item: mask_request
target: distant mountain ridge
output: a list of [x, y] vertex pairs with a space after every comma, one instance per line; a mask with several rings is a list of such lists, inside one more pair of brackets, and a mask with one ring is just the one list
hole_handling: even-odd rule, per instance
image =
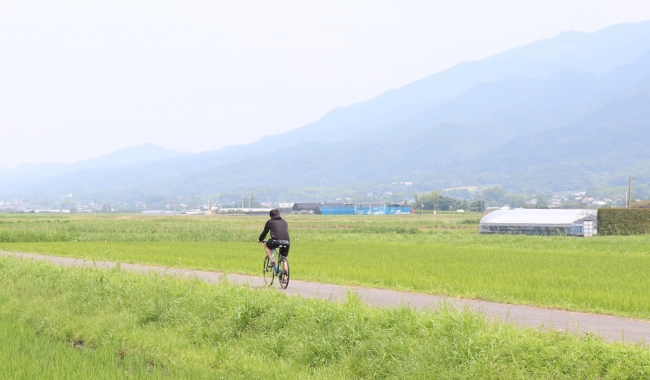
[[7, 178], [24, 177], [34, 177], [51, 176], [88, 169], [96, 169], [111, 166], [121, 166], [130, 165], [138, 163], [149, 163], [172, 158], [176, 158], [186, 156], [190, 154], [186, 152], [179, 152], [175, 150], [164, 148], [154, 144], [148, 143], [136, 146], [120, 149], [110, 154], [91, 159], [81, 161], [73, 164], [58, 163], [24, 164], [12, 169], [8, 169], [0, 168], [0, 176], [4, 175]]
[[124, 148], [105, 156], [86, 160], [73, 165], [80, 169], [103, 167], [113, 165], [127, 165], [140, 162], [149, 162], [181, 157], [191, 154], [186, 152], [181, 152], [171, 149], [164, 148], [154, 144], [148, 143], [136, 146]]
[[[35, 191], [64, 193], [73, 187], [98, 196], [127, 198], [155, 194], [207, 194], [230, 191], [236, 188], [266, 186], [338, 186], [352, 183], [371, 186], [398, 181], [414, 181], [414, 189], [426, 190], [497, 182], [517, 191], [535, 191], [540, 188], [571, 189], [616, 183], [621, 170], [639, 168], [639, 181], [650, 181], [642, 169], [648, 162], [643, 154], [630, 156], [621, 151], [626, 146], [608, 138], [618, 129], [637, 136], [632, 151], [639, 153], [639, 146], [650, 145], [650, 138], [643, 130], [650, 108], [643, 98], [650, 88], [650, 22], [611, 26], [595, 33], [568, 32], [478, 61], [464, 63], [401, 88], [349, 107], [338, 107], [320, 119], [301, 128], [279, 135], [264, 137], [258, 142], [197, 154], [153, 150], [141, 156], [127, 151], [78, 164], [71, 170], [54, 168], [49, 175], [12, 175], [0, 170], [0, 194], [23, 194]], [[584, 160], [584, 148], [576, 144], [582, 134], [599, 150], [592, 160]], [[549, 146], [564, 146], [569, 154], [554, 152]], [[609, 150], [595, 142], [599, 139], [611, 142]], [[598, 118], [607, 118], [609, 124], [598, 124]]]
[[279, 138], [292, 140], [292, 144], [307, 141], [336, 141], [356, 135], [363, 134], [376, 128], [378, 118], [387, 118], [389, 123], [414, 115], [431, 106], [453, 99], [480, 84], [496, 82], [511, 77], [546, 79], [556, 72], [569, 69], [597, 74], [604, 74], [630, 62], [650, 50], [650, 21], [634, 24], [624, 24], [607, 27], [595, 33], [573, 32], [564, 32], [555, 37], [539, 41], [492, 56], [482, 60], [461, 63], [451, 68], [395, 90], [390, 90], [372, 99], [347, 107], [339, 107], [331, 111], [322, 118], [301, 128], [280, 135], [263, 138], [260, 142], [278, 143]]

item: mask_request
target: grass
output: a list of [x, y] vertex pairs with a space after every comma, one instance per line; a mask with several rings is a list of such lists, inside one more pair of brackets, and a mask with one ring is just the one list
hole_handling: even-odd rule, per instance
[[164, 374], [159, 368], [145, 365], [142, 359], [138, 360], [134, 357], [121, 358], [112, 350], [104, 346], [96, 346], [91, 349], [54, 337], [36, 334], [33, 327], [17, 318], [4, 315], [0, 322], [0, 378], [7, 379], [105, 379], [109, 380], [124, 378], [162, 378]]
[[[650, 305], [647, 294], [650, 283], [650, 240], [650, 236], [581, 238], [478, 235], [476, 225], [466, 224], [470, 215], [428, 215], [357, 217], [288, 216], [292, 237], [292, 278], [341, 284], [360, 285], [522, 304], [650, 319]], [[0, 217], [0, 249], [129, 262], [138, 262], [258, 275], [262, 257], [261, 248], [255, 242], [265, 219], [256, 217], [173, 218], [111, 217], [32, 217]]]
[[629, 379], [650, 377], [650, 351], [642, 347], [616, 343], [610, 345], [593, 336], [578, 337], [566, 333], [537, 331], [489, 321], [480, 315], [450, 307], [439, 308], [432, 312], [418, 312], [405, 308], [384, 309], [368, 307], [352, 296], [344, 304], [286, 296], [280, 292], [237, 287], [223, 283], [216, 285], [157, 275], [137, 275], [115, 270], [106, 271], [83, 268], [64, 268], [24, 260], [0, 258], [0, 374], [10, 374], [2, 377], [57, 378], [91, 377], [96, 378], [145, 377], [188, 378], [285, 378], [326, 379], [436, 378]]

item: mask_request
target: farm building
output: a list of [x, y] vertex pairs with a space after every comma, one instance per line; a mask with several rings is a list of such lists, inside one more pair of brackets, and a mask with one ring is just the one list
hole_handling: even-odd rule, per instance
[[592, 236], [597, 233], [596, 218], [596, 210], [576, 209], [523, 209], [519, 210], [498, 210], [490, 213], [483, 217], [479, 224], [479, 233], [484, 234], [511, 234], [544, 235]]
[[295, 203], [292, 208], [292, 213], [315, 213], [317, 208], [321, 207], [323, 203]]
[[398, 204], [372, 203], [361, 203], [357, 204], [351, 203], [326, 203], [316, 210], [316, 213], [326, 215], [356, 215], [363, 214], [367, 215], [372, 214], [410, 214], [414, 212], [411, 206], [402, 206]]
[[292, 208], [292, 213], [309, 213], [327, 215], [353, 215], [386, 214], [410, 214], [414, 212], [411, 206], [402, 206], [398, 204], [374, 203], [295, 203]]

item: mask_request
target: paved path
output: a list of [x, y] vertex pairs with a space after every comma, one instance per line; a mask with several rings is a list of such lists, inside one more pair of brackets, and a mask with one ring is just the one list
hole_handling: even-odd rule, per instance
[[[546, 309], [533, 307], [445, 297], [378, 289], [335, 285], [295, 280], [291, 280], [289, 287], [283, 292], [304, 297], [316, 297], [335, 301], [345, 299], [349, 291], [355, 292], [367, 303], [374, 306], [390, 306], [409, 305], [417, 309], [432, 308], [443, 301], [483, 313], [488, 317], [534, 328], [549, 328], [565, 331], [600, 334], [607, 341], [623, 341], [632, 343], [650, 341], [650, 322], [602, 315]], [[135, 272], [152, 272], [196, 278], [209, 283], [219, 282], [225, 277], [230, 281], [237, 284], [246, 284], [253, 287], [264, 287], [262, 277], [229, 274], [137, 264], [122, 263], [120, 268]], [[84, 261], [80, 259], [0, 251], [0, 255], [46, 261], [63, 266], [95, 266], [101, 268], [114, 268], [117, 264], [113, 262], [99, 261]]]

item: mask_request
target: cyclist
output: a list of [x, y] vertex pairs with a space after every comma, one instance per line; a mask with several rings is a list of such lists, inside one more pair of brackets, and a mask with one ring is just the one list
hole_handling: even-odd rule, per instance
[[[261, 244], [270, 230], [270, 239], [265, 243], [264, 248], [269, 259], [269, 267], [275, 266], [274, 257], [273, 259], [272, 249], [284, 246], [285, 248], [280, 249], [279, 253], [283, 256], [288, 256], [290, 244], [290, 239], [288, 231], [288, 223], [280, 217], [280, 212], [276, 209], [274, 209], [269, 212], [270, 218], [266, 223], [263, 231], [258, 240]], [[285, 262], [285, 271], [287, 270]]]

